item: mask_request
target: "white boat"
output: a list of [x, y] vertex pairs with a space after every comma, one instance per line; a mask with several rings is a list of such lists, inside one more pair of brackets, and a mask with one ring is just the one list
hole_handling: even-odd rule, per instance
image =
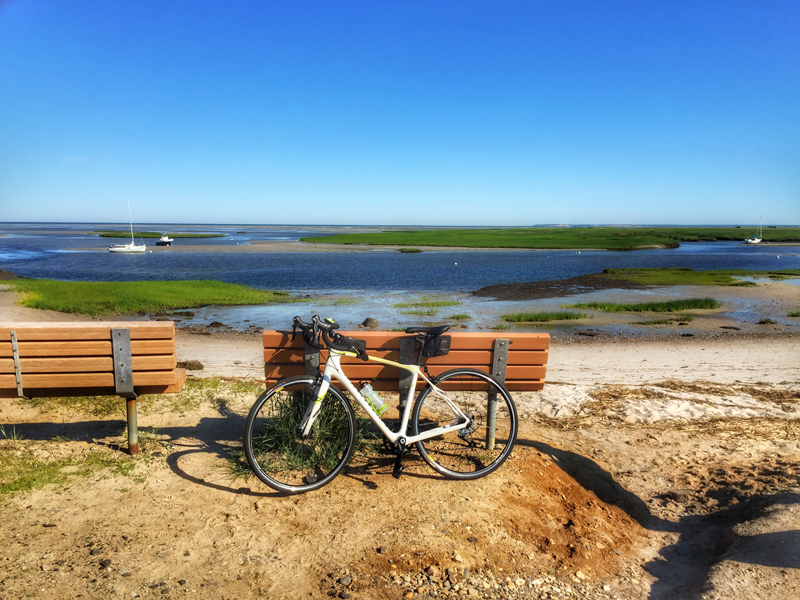
[[762, 226], [762, 222], [760, 219], [760, 222], [757, 234], [745, 239], [744, 242], [746, 244], [757, 244], [761, 242], [763, 233]]
[[131, 244], [115, 245], [108, 248], [108, 251], [114, 253], [142, 253], [146, 252], [146, 245], [142, 244], [138, 246], [135, 242], [133, 233], [132, 222], [129, 203], [128, 202], [131, 237]]
[[156, 246], [171, 246], [171, 242], [175, 241], [166, 234], [162, 234], [160, 238], [156, 243]]

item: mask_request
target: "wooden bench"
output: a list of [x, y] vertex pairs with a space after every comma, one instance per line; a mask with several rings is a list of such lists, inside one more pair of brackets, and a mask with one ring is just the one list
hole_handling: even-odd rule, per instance
[[0, 397], [46, 397], [116, 395], [127, 399], [129, 453], [138, 453], [138, 434], [136, 414], [136, 397], [145, 394], [177, 393], [183, 389], [186, 376], [185, 369], [177, 369], [174, 322], [131, 322], [17, 323], [0, 325]]
[[[549, 334], [527, 333], [447, 332], [451, 337], [451, 349], [448, 355], [424, 359], [431, 373], [435, 375], [455, 367], [470, 367], [491, 373], [511, 391], [540, 391], [544, 384], [550, 339]], [[266, 382], [268, 386], [285, 377], [317, 373], [320, 363], [319, 350], [307, 346], [299, 333], [292, 342], [292, 331], [265, 331], [263, 337]], [[410, 375], [397, 368], [347, 357], [341, 359], [348, 377], [354, 381], [362, 380], [370, 381], [375, 390], [399, 392], [401, 401], [405, 399], [410, 385]], [[368, 354], [406, 364], [415, 363], [414, 336], [398, 332], [368, 331], [348, 331], [340, 334], [366, 340]], [[417, 387], [424, 385], [424, 381], [418, 380]]]

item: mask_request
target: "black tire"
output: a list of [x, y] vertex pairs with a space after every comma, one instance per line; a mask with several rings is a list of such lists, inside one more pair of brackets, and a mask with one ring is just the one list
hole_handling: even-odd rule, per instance
[[[449, 478], [467, 480], [482, 477], [496, 470], [508, 457], [516, 440], [518, 428], [518, 418], [515, 405], [508, 390], [488, 374], [474, 369], [461, 368], [448, 371], [438, 377], [438, 385], [459, 408], [473, 420], [468, 428], [417, 442], [417, 447], [424, 460], [436, 471]], [[411, 418], [414, 434], [418, 435], [430, 429], [454, 423], [456, 415], [446, 403], [431, 393], [431, 386], [426, 386], [420, 393], [416, 401]], [[491, 391], [496, 398], [496, 417], [493, 443], [488, 437], [487, 416]]]
[[255, 475], [271, 488], [287, 494], [295, 494], [319, 489], [335, 478], [348, 462], [354, 451], [356, 435], [356, 421], [352, 407], [338, 390], [332, 386], [322, 401], [322, 407], [308, 438], [302, 439], [296, 434], [306, 410], [315, 395], [315, 377], [297, 376], [277, 382], [260, 396], [251, 409], [246, 422], [244, 434], [244, 447], [247, 460]]

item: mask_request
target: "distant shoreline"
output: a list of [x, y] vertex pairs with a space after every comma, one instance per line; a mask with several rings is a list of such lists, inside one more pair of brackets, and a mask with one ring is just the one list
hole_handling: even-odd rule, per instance
[[[263, 240], [244, 245], [192, 245], [148, 246], [148, 251], [159, 252], [222, 252], [303, 253], [308, 252], [325, 253], [391, 252], [399, 252], [410, 247], [405, 245], [378, 245], [298, 242], [294, 241], [275, 241]], [[496, 247], [487, 248], [448, 246], [422, 246], [418, 248], [422, 253], [429, 252], [590, 252], [604, 251], [596, 248], [518, 248]], [[760, 247], [800, 247], [799, 242], [773, 242], [758, 245]], [[106, 247], [93, 247], [91, 248], [68, 248], [72, 251], [107, 251]], [[643, 249], [655, 249], [659, 247], [642, 248]], [[630, 252], [621, 250], [617, 252]]]

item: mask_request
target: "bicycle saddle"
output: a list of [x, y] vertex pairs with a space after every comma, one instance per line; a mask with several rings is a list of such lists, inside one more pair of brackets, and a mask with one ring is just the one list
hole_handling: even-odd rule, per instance
[[441, 325], [443, 326], [419, 327], [410, 327], [405, 330], [406, 334], [422, 333], [433, 336], [437, 336], [441, 335], [450, 329], [450, 325]]

